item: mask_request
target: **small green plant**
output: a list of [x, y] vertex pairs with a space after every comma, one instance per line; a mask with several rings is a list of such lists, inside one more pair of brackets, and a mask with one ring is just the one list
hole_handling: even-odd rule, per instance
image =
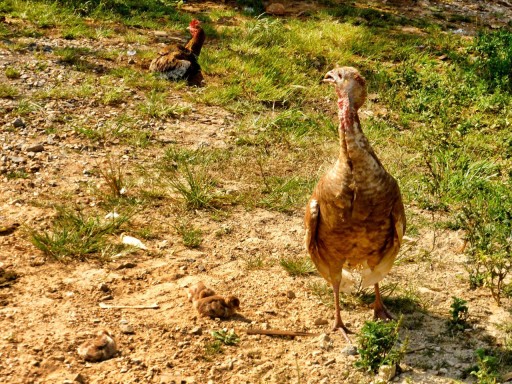
[[256, 254], [258, 255], [249, 255], [245, 257], [244, 256], [245, 268], [248, 270], [255, 270], [262, 269], [264, 265], [264, 257], [260, 254]]
[[501, 30], [490, 32], [480, 32], [475, 39], [474, 48], [480, 58], [474, 62], [478, 73], [487, 80], [491, 88], [502, 87], [512, 90], [512, 32], [506, 29], [499, 29]]
[[447, 324], [449, 331], [453, 332], [457, 332], [462, 331], [468, 327], [467, 320], [469, 313], [469, 309], [467, 305], [467, 301], [457, 297], [453, 296], [452, 299], [452, 303], [450, 307], [451, 309], [451, 318]]
[[470, 281], [472, 285], [482, 284], [489, 289], [497, 304], [501, 305], [501, 297], [504, 292], [506, 280], [512, 270], [512, 222], [510, 214], [512, 210], [512, 195], [509, 188], [504, 185], [494, 185], [492, 189], [487, 190], [462, 208], [462, 213], [458, 218], [461, 228], [466, 229], [466, 239], [468, 243], [465, 250], [468, 262], [466, 267], [470, 274]]
[[366, 321], [361, 330], [358, 336], [358, 346], [359, 358], [355, 364], [357, 367], [369, 372], [377, 372], [380, 366], [385, 365], [393, 366], [399, 364], [405, 354], [407, 343], [399, 345], [399, 330], [402, 322], [402, 318], [398, 321], [392, 321], [386, 322], [381, 320], [373, 321]]
[[89, 257], [94, 258], [107, 258], [109, 252], [104, 252], [112, 247], [107, 243], [107, 238], [111, 235], [118, 232], [123, 224], [128, 221], [128, 217], [121, 216], [112, 220], [104, 221], [97, 217], [88, 217], [79, 211], [77, 212], [64, 207], [56, 207], [57, 215], [53, 224], [52, 232], [32, 230], [30, 232], [30, 239], [34, 246], [46, 254], [60, 261], [66, 262], [75, 259], [84, 260]]
[[475, 376], [478, 384], [496, 384], [500, 376], [498, 370], [499, 366], [499, 362], [498, 358], [484, 349], [480, 348], [475, 351], [477, 359], [477, 366], [475, 370], [471, 371], [471, 375]]
[[19, 94], [18, 90], [14, 87], [4, 83], [0, 85], [0, 98], [5, 98], [12, 99], [18, 96]]
[[118, 198], [125, 194], [126, 192], [124, 177], [120, 164], [115, 162], [111, 158], [107, 158], [107, 165], [106, 169], [99, 168], [99, 172], [101, 176], [105, 182], [111, 193], [114, 197]]
[[202, 231], [193, 227], [189, 224], [182, 223], [176, 226], [175, 228], [178, 234], [182, 236], [183, 242], [184, 245], [189, 248], [197, 248], [201, 246], [202, 240]]
[[306, 257], [286, 257], [279, 260], [281, 266], [292, 276], [305, 276], [317, 273], [316, 272], [316, 269], [313, 263], [309, 257], [305, 256]]
[[238, 335], [237, 335], [233, 329], [229, 331], [225, 329], [218, 331], [212, 331], [211, 333], [214, 339], [218, 340], [223, 343], [221, 344], [228, 345], [232, 345], [230, 346], [236, 345], [238, 344], [240, 340]]
[[183, 197], [188, 208], [194, 209], [209, 208], [213, 206], [214, 196], [212, 192], [213, 186], [213, 180], [204, 172], [200, 170], [193, 171], [187, 162], [183, 162], [178, 168], [177, 171], [171, 174], [169, 182], [170, 186]]
[[20, 71], [15, 68], [11, 67], [7, 67], [5, 70], [5, 74], [7, 78], [12, 79], [17, 79], [21, 77], [21, 75]]
[[162, 119], [169, 117], [177, 117], [185, 114], [190, 111], [190, 107], [177, 104], [170, 104], [168, 100], [166, 100], [166, 94], [153, 91], [149, 94], [148, 99], [144, 102], [139, 105], [139, 108], [142, 113], [150, 117]]
[[222, 342], [219, 340], [213, 340], [215, 341], [206, 342], [204, 346], [205, 350], [205, 358], [209, 360], [209, 358], [213, 356], [218, 354], [222, 354], [223, 352]]

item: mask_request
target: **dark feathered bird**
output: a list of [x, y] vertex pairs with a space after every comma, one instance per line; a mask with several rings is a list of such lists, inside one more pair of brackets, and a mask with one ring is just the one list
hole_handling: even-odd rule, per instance
[[386, 171], [370, 145], [362, 130], [358, 115], [358, 110], [366, 99], [366, 82], [355, 68], [343, 67], [331, 70], [324, 76], [324, 81], [334, 84], [338, 104], [340, 152], [336, 163], [319, 181], [306, 208], [305, 222], [306, 232], [306, 247], [313, 261], [320, 273], [333, 287], [335, 303], [335, 318], [334, 329], [341, 329], [346, 337], [347, 329], [341, 319], [339, 301], [339, 289], [349, 288], [352, 282], [347, 271], [357, 271], [361, 273], [363, 287], [374, 286], [375, 290], [374, 314], [376, 318], [388, 319], [393, 318], [383, 304], [379, 289], [378, 282], [390, 271], [402, 241], [406, 225], [404, 209], [398, 184], [394, 178]]
[[201, 69], [198, 60], [205, 38], [205, 34], [201, 26], [199, 21], [194, 19], [190, 23], [188, 29], [192, 36], [186, 45], [173, 45], [165, 47], [158, 53], [158, 57], [153, 60], [150, 65], [150, 70], [159, 74], [164, 78], [175, 81], [183, 79], [194, 85], [200, 85], [202, 78]]

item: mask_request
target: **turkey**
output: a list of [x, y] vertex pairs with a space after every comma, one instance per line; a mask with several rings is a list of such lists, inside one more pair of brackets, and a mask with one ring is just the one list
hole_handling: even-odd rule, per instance
[[332, 286], [334, 292], [335, 308], [335, 321], [333, 330], [340, 329], [347, 341], [349, 331], [344, 324], [340, 314], [339, 294], [340, 288], [346, 292], [353, 286], [352, 271], [358, 271], [361, 275], [361, 287], [375, 286], [375, 299], [373, 306], [375, 318], [392, 319], [392, 315], [383, 304], [378, 284], [390, 271], [400, 247], [406, 226], [404, 208], [399, 187], [396, 181], [384, 168], [361, 129], [358, 112], [366, 97], [366, 81], [355, 68], [349, 67], [334, 68], [326, 74], [323, 81], [334, 84], [338, 107], [340, 151], [336, 163], [321, 178], [314, 190], [306, 208], [305, 223], [306, 230], [305, 241], [308, 252], [319, 272]]
[[201, 26], [199, 21], [194, 19], [190, 23], [188, 29], [192, 36], [186, 45], [173, 45], [165, 47], [158, 53], [158, 57], [153, 60], [150, 65], [150, 70], [157, 73], [162, 77], [166, 79], [176, 81], [186, 79], [190, 85], [200, 85], [202, 78], [201, 69], [198, 62], [198, 58], [205, 40], [205, 34]]

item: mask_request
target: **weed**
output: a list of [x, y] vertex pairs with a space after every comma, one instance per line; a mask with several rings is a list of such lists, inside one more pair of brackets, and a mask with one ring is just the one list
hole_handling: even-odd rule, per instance
[[176, 172], [172, 173], [169, 180], [169, 183], [173, 190], [180, 194], [184, 199], [188, 208], [195, 209], [208, 208], [213, 207], [214, 203], [213, 187], [214, 185], [213, 181], [205, 172], [200, 170], [193, 172], [188, 163], [183, 162]]
[[218, 340], [223, 343], [221, 344], [228, 345], [232, 345], [230, 346], [236, 345], [238, 344], [240, 340], [238, 335], [237, 335], [233, 329], [228, 332], [226, 329], [223, 329], [219, 331], [212, 331], [211, 334], [212, 335], [214, 339]]
[[[108, 249], [107, 237], [119, 231], [122, 225], [128, 221], [128, 217], [122, 216], [112, 220], [104, 221], [96, 217], [87, 217], [81, 212], [75, 212], [69, 209], [62, 207], [56, 207], [57, 212], [57, 216], [54, 220], [52, 232], [32, 230], [30, 232], [30, 239], [34, 246], [46, 254], [60, 261], [66, 262], [75, 259], [84, 260], [89, 257], [94, 258], [100, 258], [102, 250]], [[102, 255], [107, 259], [107, 255]]]
[[477, 366], [475, 370], [471, 371], [471, 375], [476, 376], [478, 384], [496, 384], [499, 377], [499, 374], [498, 370], [499, 366], [499, 362], [498, 358], [484, 349], [480, 348], [475, 351], [477, 359]]
[[467, 301], [453, 296], [452, 299], [452, 303], [450, 307], [451, 309], [451, 319], [447, 322], [448, 330], [452, 333], [458, 332], [468, 328], [467, 319], [469, 314], [468, 311]]
[[512, 32], [505, 29], [497, 31], [489, 32], [480, 32], [477, 36], [473, 48], [479, 56], [479, 60], [475, 60], [476, 71], [485, 78], [491, 88], [497, 88], [502, 87], [512, 91]]
[[118, 198], [126, 193], [124, 178], [120, 163], [115, 163], [111, 158], [107, 158], [107, 165], [106, 169], [99, 168], [99, 173], [105, 182], [111, 193], [114, 197]]
[[18, 96], [19, 94], [18, 90], [14, 87], [4, 83], [0, 84], [0, 98], [3, 98], [12, 99]]
[[286, 271], [286, 272], [292, 276], [305, 276], [317, 273], [315, 266], [311, 260], [307, 255], [303, 257], [288, 257], [279, 259], [280, 264]]
[[358, 346], [359, 358], [355, 364], [357, 367], [369, 372], [377, 372], [380, 366], [385, 365], [393, 366], [399, 364], [405, 354], [407, 343], [400, 345], [398, 340], [399, 336], [399, 330], [402, 322], [402, 318], [398, 321], [391, 321], [387, 322], [379, 320], [375, 321], [366, 321], [361, 330], [358, 336]]
[[21, 74], [19, 70], [15, 68], [11, 67], [6, 67], [5, 72], [6, 77], [10, 79], [17, 79], [21, 77]]
[[244, 257], [243, 259], [245, 264], [245, 268], [248, 270], [254, 270], [263, 269], [264, 265], [264, 258], [265, 257], [260, 254], [256, 254], [258, 255], [249, 255]]
[[466, 229], [466, 238], [468, 242], [465, 252], [468, 259], [467, 268], [470, 274], [471, 285], [476, 285], [482, 282], [490, 291], [499, 306], [505, 286], [505, 280], [512, 270], [512, 244], [510, 235], [512, 231], [512, 196], [510, 190], [505, 186], [496, 186], [493, 190], [486, 192], [462, 208], [462, 212], [458, 219], [462, 228]]
[[25, 179], [29, 177], [28, 173], [26, 171], [22, 170], [18, 170], [16, 171], [9, 171], [6, 175], [6, 176], [8, 180], [19, 179]]
[[206, 358], [219, 354], [222, 354], [223, 352], [222, 342], [219, 340], [215, 340], [210, 342], [206, 342], [204, 346], [205, 350], [205, 354]]
[[139, 108], [142, 113], [147, 116], [162, 119], [169, 117], [177, 117], [185, 114], [190, 111], [190, 107], [177, 104], [178, 103], [170, 104], [165, 98], [165, 94], [154, 91], [152, 91], [149, 96], [147, 100], [139, 105]]
[[189, 224], [182, 223], [174, 227], [180, 236], [182, 236], [183, 242], [184, 245], [189, 248], [197, 248], [201, 246], [202, 240], [202, 230], [195, 228]]

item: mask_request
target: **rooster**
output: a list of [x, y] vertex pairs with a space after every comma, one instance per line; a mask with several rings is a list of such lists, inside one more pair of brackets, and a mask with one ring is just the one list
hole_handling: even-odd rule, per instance
[[333, 286], [335, 305], [335, 321], [333, 330], [340, 329], [347, 341], [349, 331], [343, 323], [340, 313], [339, 294], [340, 288], [345, 291], [349, 290], [352, 284], [350, 271], [358, 270], [361, 274], [362, 287], [375, 286], [375, 299], [373, 306], [375, 318], [392, 319], [392, 315], [383, 304], [378, 283], [390, 271], [402, 241], [406, 225], [404, 209], [399, 187], [396, 181], [383, 167], [361, 129], [358, 112], [366, 97], [366, 81], [355, 68], [350, 67], [334, 68], [326, 74], [323, 81], [334, 84], [338, 105], [340, 150], [337, 162], [319, 181], [306, 208], [305, 221], [306, 233], [305, 240], [308, 253], [322, 276]]
[[158, 53], [158, 57], [153, 60], [149, 67], [151, 71], [159, 73], [162, 78], [175, 81], [185, 79], [192, 85], [199, 85], [202, 80], [201, 68], [198, 62], [198, 58], [205, 40], [205, 34], [201, 26], [199, 21], [194, 19], [190, 23], [188, 29], [192, 36], [186, 45], [174, 45], [165, 47]]

